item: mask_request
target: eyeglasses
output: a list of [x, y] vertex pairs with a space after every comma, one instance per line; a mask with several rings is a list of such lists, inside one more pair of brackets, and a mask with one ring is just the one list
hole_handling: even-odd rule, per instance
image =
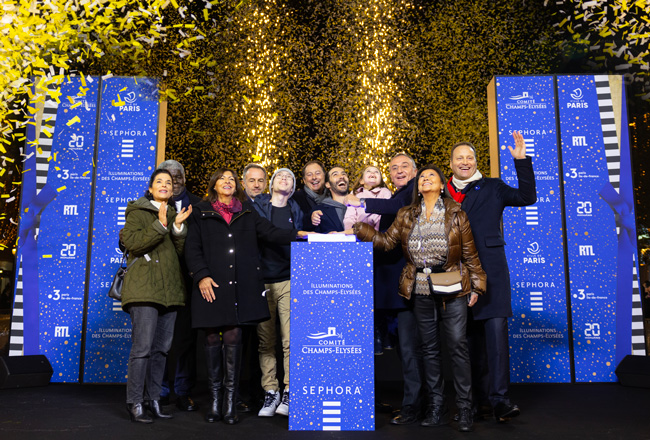
[[290, 174], [286, 173], [279, 173], [281, 174], [277, 174], [276, 177], [278, 179], [285, 179], [289, 180], [289, 179], [293, 180], [292, 176]]

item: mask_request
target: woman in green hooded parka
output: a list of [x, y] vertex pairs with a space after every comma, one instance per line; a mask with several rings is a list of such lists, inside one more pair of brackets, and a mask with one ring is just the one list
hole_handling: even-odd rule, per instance
[[126, 210], [126, 220], [121, 239], [129, 254], [129, 269], [125, 277], [122, 295], [122, 309], [130, 315], [132, 323], [132, 345], [128, 362], [127, 395], [127, 409], [133, 422], [148, 423], [154, 421], [145, 413], [147, 408], [155, 418], [171, 418], [171, 414], [162, 412], [159, 401], [166, 356], [171, 346], [177, 307], [184, 305], [185, 291], [178, 256], [182, 254], [187, 228], [183, 222], [191, 212], [191, 206], [177, 214], [172, 204], [167, 204], [173, 193], [172, 177], [167, 170], [155, 170], [149, 181], [149, 188], [145, 196], [129, 203]]

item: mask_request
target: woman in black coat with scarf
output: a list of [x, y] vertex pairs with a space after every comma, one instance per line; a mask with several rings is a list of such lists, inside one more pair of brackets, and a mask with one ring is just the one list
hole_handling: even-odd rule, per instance
[[206, 415], [206, 421], [213, 422], [221, 419], [228, 424], [234, 424], [239, 421], [236, 410], [236, 402], [242, 346], [241, 325], [255, 325], [270, 318], [259, 259], [258, 240], [285, 245], [298, 238], [307, 235], [303, 231], [279, 229], [258, 214], [249, 201], [245, 201], [245, 194], [234, 171], [222, 168], [214, 173], [210, 180], [206, 199], [196, 205], [188, 223], [188, 233], [185, 246], [185, 256], [187, 265], [194, 282], [192, 293], [192, 327], [206, 329], [205, 347], [209, 387], [212, 400], [211, 406]]

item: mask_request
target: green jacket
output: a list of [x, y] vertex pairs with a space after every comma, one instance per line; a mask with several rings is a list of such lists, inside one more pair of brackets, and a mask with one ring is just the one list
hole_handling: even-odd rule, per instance
[[164, 228], [158, 219], [158, 210], [146, 197], [142, 197], [137, 200], [129, 202], [125, 212], [126, 223], [122, 233], [122, 241], [129, 253], [128, 264], [132, 262], [135, 257], [139, 258], [129, 269], [125, 277], [122, 294], [122, 309], [128, 312], [128, 305], [136, 303], [154, 303], [165, 307], [184, 306], [185, 292], [184, 283], [180, 268], [179, 257], [183, 252], [185, 237], [187, 233], [187, 225], [184, 225], [180, 234], [173, 233], [173, 222], [176, 216], [176, 212], [172, 206], [168, 206], [167, 219], [167, 228]]

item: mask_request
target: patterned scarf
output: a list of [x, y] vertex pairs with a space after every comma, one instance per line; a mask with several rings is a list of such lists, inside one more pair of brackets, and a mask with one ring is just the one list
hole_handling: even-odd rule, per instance
[[[415, 223], [408, 240], [408, 249], [411, 256], [412, 260], [416, 267], [421, 269], [427, 267], [441, 266], [445, 264], [448, 252], [448, 238], [445, 233], [445, 206], [441, 196], [435, 204], [431, 217], [426, 220], [426, 204], [422, 202], [420, 215], [415, 219]], [[417, 272], [414, 293], [421, 295], [429, 295], [430, 291], [426, 273]]]
[[225, 204], [217, 200], [211, 204], [217, 213], [218, 213], [230, 224], [234, 213], [241, 212], [242, 210], [242, 206], [241, 202], [237, 199], [233, 198], [230, 204]]

